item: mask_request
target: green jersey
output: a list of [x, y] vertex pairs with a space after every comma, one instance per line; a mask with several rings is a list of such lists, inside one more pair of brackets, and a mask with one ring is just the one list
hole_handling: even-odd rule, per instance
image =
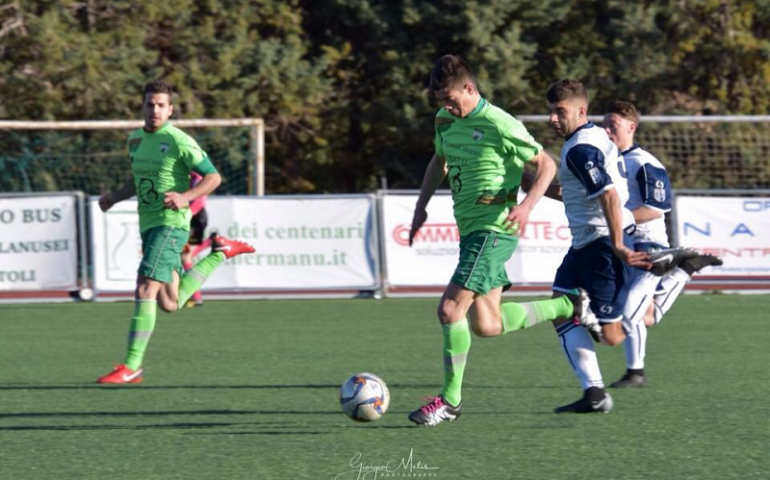
[[189, 230], [191, 215], [190, 209], [186, 207], [176, 210], [164, 207], [165, 193], [172, 191], [182, 193], [190, 189], [190, 172], [193, 167], [207, 160], [207, 155], [190, 136], [167, 122], [156, 132], [148, 132], [141, 128], [135, 131], [130, 135], [127, 143], [130, 157], [133, 176], [136, 188], [141, 232], [157, 226], [166, 226]]
[[542, 146], [535, 141], [520, 121], [482, 98], [475, 109], [466, 117], [461, 118], [452, 115], [442, 108], [435, 117], [435, 150], [437, 155], [445, 159], [448, 170], [448, 179], [454, 203], [454, 214], [461, 236], [479, 230], [489, 230], [509, 234], [517, 234], [516, 230], [502, 226], [512, 206], [516, 205], [516, 199], [525, 163], [533, 158], [542, 150]]

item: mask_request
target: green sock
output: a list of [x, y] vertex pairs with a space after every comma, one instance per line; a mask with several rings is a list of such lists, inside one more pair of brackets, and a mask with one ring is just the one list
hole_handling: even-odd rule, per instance
[[471, 336], [467, 320], [464, 319], [458, 322], [442, 325], [443, 337], [444, 379], [444, 383], [441, 395], [451, 406], [458, 406], [461, 402], [461, 394], [462, 380], [467, 357], [471, 343]]
[[128, 352], [127, 357], [124, 363], [130, 370], [136, 370], [141, 366], [143, 357], [154, 329], [156, 319], [157, 305], [156, 300], [135, 300], [135, 312], [131, 322], [128, 343]]
[[223, 263], [226, 258], [225, 254], [221, 252], [212, 252], [201, 260], [192, 268], [183, 274], [180, 280], [178, 295], [178, 309], [183, 308], [185, 304], [194, 293], [200, 289], [210, 275], [217, 267]]
[[531, 327], [543, 322], [554, 320], [561, 317], [569, 317], [573, 315], [574, 307], [572, 303], [567, 296], [561, 296], [553, 299], [522, 303], [509, 302], [500, 305], [503, 327], [503, 334]]

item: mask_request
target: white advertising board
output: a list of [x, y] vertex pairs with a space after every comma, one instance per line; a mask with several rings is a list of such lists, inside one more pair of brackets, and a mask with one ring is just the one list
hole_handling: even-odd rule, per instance
[[78, 256], [76, 198], [70, 194], [59, 196], [25, 196], [0, 198], [0, 291], [76, 290], [78, 286]]
[[[379, 282], [375, 257], [377, 248], [373, 223], [374, 199], [368, 196], [315, 198], [289, 197], [283, 198], [209, 197], [206, 208], [209, 220], [207, 233], [215, 230], [228, 237], [245, 241], [255, 246], [257, 253], [242, 255], [228, 260], [215, 271], [205, 284], [204, 290], [262, 290], [375, 289]], [[135, 200], [120, 202], [105, 214], [100, 211], [96, 199], [91, 199], [90, 206], [92, 225], [92, 244], [95, 290], [99, 291], [128, 292], [134, 289], [137, 269], [141, 258], [141, 243]]]
[[716, 255], [723, 259], [724, 265], [720, 267], [708, 267], [700, 272], [705, 275], [726, 276], [770, 276], [770, 197], [717, 197], [680, 195], [676, 197], [676, 226], [678, 243], [683, 246], [693, 247], [704, 253]]
[[[413, 286], [445, 286], [449, 281], [457, 264], [459, 252], [459, 235], [453, 215], [451, 195], [437, 193], [428, 204], [428, 220], [417, 234], [411, 248], [407, 243], [417, 195], [386, 195], [382, 197], [383, 244], [388, 287]], [[544, 197], [530, 215], [529, 223], [519, 242], [518, 248], [506, 266], [510, 280], [515, 284], [552, 283], [556, 271], [570, 245], [571, 239], [562, 203]]]

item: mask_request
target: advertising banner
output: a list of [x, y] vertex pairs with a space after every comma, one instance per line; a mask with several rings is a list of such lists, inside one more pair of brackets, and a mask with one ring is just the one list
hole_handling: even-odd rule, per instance
[[686, 196], [678, 195], [676, 199], [676, 226], [678, 243], [683, 246], [693, 247], [702, 252], [719, 256], [725, 261], [722, 267], [708, 267], [700, 272], [706, 275], [731, 276], [770, 276], [770, 197], [726, 197]]
[[[277, 198], [209, 197], [206, 208], [209, 221], [207, 232], [217, 231], [228, 237], [248, 242], [255, 246], [257, 253], [238, 256], [228, 260], [215, 271], [205, 284], [204, 290], [251, 290], [375, 289], [379, 282], [376, 258], [377, 244], [373, 226], [374, 198], [367, 196], [312, 198], [293, 197]], [[141, 253], [141, 243], [135, 200], [120, 202], [105, 214], [100, 211], [96, 198], [90, 201], [95, 290], [100, 291], [123, 292], [133, 291]]]
[[0, 291], [74, 290], [78, 289], [78, 256], [76, 198], [71, 195], [58, 195], [56, 196], [36, 196], [0, 197]]
[[[453, 215], [451, 195], [447, 194], [435, 194], [428, 206], [428, 218], [425, 224], [417, 233], [411, 248], [408, 243], [408, 238], [417, 195], [386, 195], [382, 196], [382, 217], [386, 280], [389, 287], [412, 286], [445, 286], [453, 274], [459, 255], [459, 235]], [[556, 271], [570, 245], [571, 239], [562, 203], [544, 197], [530, 215], [529, 224], [520, 240], [518, 248], [506, 266], [510, 280], [516, 284], [527, 284], [536, 283], [551, 284]]]

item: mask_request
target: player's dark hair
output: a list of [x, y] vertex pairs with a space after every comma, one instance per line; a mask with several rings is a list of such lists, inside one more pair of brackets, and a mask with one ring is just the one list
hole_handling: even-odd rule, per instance
[[589, 100], [587, 91], [585, 87], [580, 81], [571, 79], [562, 79], [550, 85], [546, 94], [546, 99], [548, 103], [554, 104], [564, 100], [575, 99], [581, 99], [587, 102]]
[[447, 54], [438, 59], [434, 65], [430, 77], [430, 90], [437, 91], [446, 88], [450, 88], [460, 83], [464, 84], [471, 83], [476, 87], [476, 82], [475, 75], [469, 64], [460, 57], [456, 55]]
[[640, 114], [634, 105], [630, 102], [619, 100], [615, 100], [610, 105], [605, 114], [616, 114], [625, 119], [639, 125], [640, 121]]
[[167, 94], [169, 98], [169, 104], [173, 104], [173, 89], [171, 85], [164, 81], [159, 79], [154, 80], [149, 82], [144, 86], [142, 99], [145, 99], [147, 94]]

